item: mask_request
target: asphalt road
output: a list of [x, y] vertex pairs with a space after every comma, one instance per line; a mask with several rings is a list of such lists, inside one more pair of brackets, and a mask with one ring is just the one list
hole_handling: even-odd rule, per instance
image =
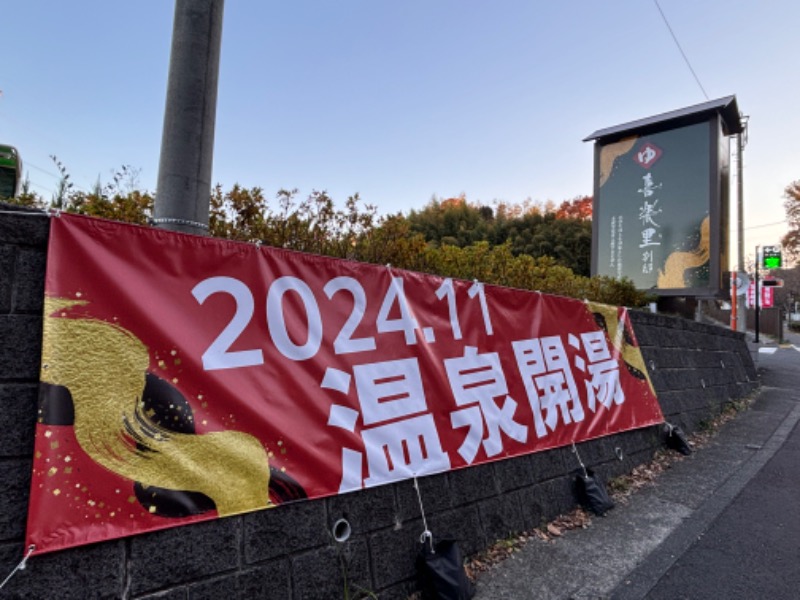
[[[722, 598], [729, 599], [800, 599], [800, 424], [795, 423], [773, 455], [711, 523], [655, 582], [650, 590], [639, 590], [638, 596], [654, 600], [700, 599]], [[773, 394], [777, 392], [800, 405], [800, 353], [794, 348], [781, 348], [773, 354], [759, 354], [759, 364], [765, 393]], [[629, 597], [622, 587], [617, 597]]]

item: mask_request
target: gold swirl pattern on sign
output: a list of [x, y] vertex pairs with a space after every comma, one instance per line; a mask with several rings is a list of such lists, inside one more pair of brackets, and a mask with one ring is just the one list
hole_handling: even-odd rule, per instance
[[94, 461], [118, 475], [147, 486], [203, 493], [214, 501], [219, 515], [224, 516], [267, 507], [270, 470], [266, 452], [259, 440], [245, 432], [226, 431], [197, 434], [178, 433], [164, 428], [150, 418], [143, 409], [142, 393], [150, 360], [148, 349], [134, 334], [119, 326], [96, 319], [69, 317], [69, 309], [87, 302], [49, 297], [45, 301], [41, 380], [70, 389], [74, 405], [74, 434], [81, 447]]
[[701, 223], [700, 232], [700, 239], [695, 249], [688, 251], [675, 251], [667, 257], [663, 270], [659, 269], [657, 288], [675, 288], [692, 287], [686, 279], [686, 273], [688, 269], [700, 267], [707, 263], [710, 257], [710, 219], [707, 215]]
[[630, 374], [641, 380], [646, 381], [652, 393], [656, 395], [655, 389], [650, 378], [641, 350], [635, 342], [633, 336], [630, 323], [627, 318], [627, 309], [623, 314], [623, 319], [618, 318], [618, 307], [586, 301], [587, 306], [592, 313], [600, 316], [598, 322], [605, 330], [616, 352], [622, 358]]
[[610, 176], [614, 166], [615, 161], [621, 156], [629, 152], [634, 145], [638, 137], [634, 136], [623, 139], [619, 141], [602, 147], [600, 151], [599, 166], [599, 186], [602, 187]]

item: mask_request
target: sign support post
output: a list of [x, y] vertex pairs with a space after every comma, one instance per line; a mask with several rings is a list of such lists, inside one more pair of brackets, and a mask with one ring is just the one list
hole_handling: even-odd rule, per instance
[[754, 296], [755, 302], [754, 301], [755, 315], [755, 337], [754, 339], [755, 343], [759, 343], [760, 315], [760, 292], [759, 279], [760, 261], [759, 256], [760, 246], [756, 245], [755, 275], [755, 292]]

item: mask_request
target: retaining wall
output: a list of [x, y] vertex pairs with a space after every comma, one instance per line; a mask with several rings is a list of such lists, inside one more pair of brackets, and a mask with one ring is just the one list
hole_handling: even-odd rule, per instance
[[[36, 556], [0, 592], [0, 598], [117, 598], [186, 600], [227, 598], [297, 600], [346, 598], [343, 572], [347, 574], [351, 599], [357, 596], [354, 585], [373, 592], [381, 599], [404, 599], [415, 591], [414, 556], [423, 527], [417, 492], [409, 481], [320, 500], [306, 501], [269, 510]], [[24, 536], [37, 405], [45, 263], [49, 218], [41, 214], [9, 213], [10, 207], [0, 205], [0, 483], [0, 580], [13, 570], [24, 554]], [[422, 478], [418, 480], [429, 527], [437, 535], [450, 534], [459, 539], [462, 550], [470, 555], [515, 532], [529, 530], [574, 507], [573, 472], [579, 464], [568, 447]], [[682, 319], [631, 311], [631, 318], [667, 421], [692, 432], [729, 402], [746, 396], [757, 388], [757, 374], [742, 334]], [[607, 480], [650, 460], [664, 442], [662, 428], [655, 426], [578, 444], [581, 459]], [[330, 529], [340, 517], [349, 520], [353, 533], [345, 543], [334, 542]]]

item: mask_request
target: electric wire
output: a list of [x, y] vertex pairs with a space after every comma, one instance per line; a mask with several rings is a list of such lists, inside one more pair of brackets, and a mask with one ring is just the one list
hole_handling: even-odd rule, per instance
[[781, 225], [785, 225], [787, 224], [785, 220], [781, 221], [751, 226], [745, 228], [746, 230], [755, 229], [774, 226]]
[[709, 100], [709, 97], [704, 88], [700, 80], [692, 66], [686, 54], [680, 44], [667, 18], [659, 4], [658, 0], [653, 0], [666, 26], [669, 31], [685, 62], [706, 99]]

